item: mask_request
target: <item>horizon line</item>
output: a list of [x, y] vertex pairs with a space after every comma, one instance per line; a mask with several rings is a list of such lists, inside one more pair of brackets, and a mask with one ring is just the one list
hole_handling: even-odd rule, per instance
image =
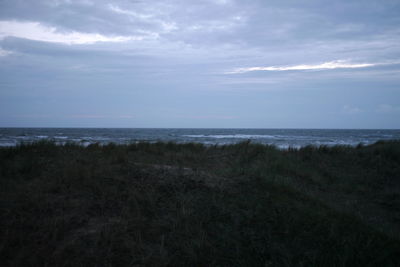
[[263, 128], [255, 127], [93, 127], [89, 126], [85, 127], [73, 126], [67, 127], [69, 126], [47, 126], [43, 127], [37, 126], [29, 127], [31, 126], [0, 126], [0, 129], [11, 129], [9, 128], [16, 129], [243, 129], [266, 130], [400, 130], [400, 128], [339, 128], [327, 127], [323, 128], [307, 127], [302, 128], [296, 127], [267, 127]]

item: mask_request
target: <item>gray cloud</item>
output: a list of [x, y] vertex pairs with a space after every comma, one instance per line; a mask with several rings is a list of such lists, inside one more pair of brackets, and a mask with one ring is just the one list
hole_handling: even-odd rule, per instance
[[[2, 0], [0, 6], [0, 113], [7, 114], [12, 110], [39, 115], [53, 109], [54, 115], [63, 118], [77, 114], [110, 114], [100, 109], [108, 103], [114, 114], [138, 114], [137, 123], [149, 126], [138, 118], [148, 119], [155, 125], [166, 125], [165, 114], [171, 113], [174, 123], [189, 126], [190, 118], [235, 117], [236, 127], [247, 126], [262, 127], [266, 114], [278, 114], [275, 121], [279, 126], [304, 125], [326, 126], [324, 119], [341, 107], [347, 107], [337, 116], [343, 116], [357, 108], [364, 111], [357, 113], [363, 123], [372, 127], [380, 121], [392, 127], [398, 126], [397, 119], [383, 110], [400, 106], [400, 67], [398, 63], [400, 59], [400, 2], [371, 0], [326, 2], [317, 0], [299, 1], [265, 1], [205, 0], [197, 1], [175, 0], [136, 1], [128, 0], [105, 1], [43, 0], [32, 1], [18, 0]], [[377, 116], [375, 121], [369, 122], [367, 104], [379, 108], [373, 112]], [[223, 74], [233, 70], [243, 70], [234, 75]], [[78, 110], [73, 114], [69, 111], [70, 106]], [[318, 113], [312, 118], [306, 116], [311, 112]], [[310, 111], [312, 106], [318, 112]], [[112, 119], [104, 117], [105, 122]]]

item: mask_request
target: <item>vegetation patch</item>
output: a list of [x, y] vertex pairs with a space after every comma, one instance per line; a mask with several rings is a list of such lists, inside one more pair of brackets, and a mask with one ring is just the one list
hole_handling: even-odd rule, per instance
[[74, 144], [57, 145], [47, 141], [0, 149], [0, 258], [3, 266], [400, 266], [400, 141], [379, 142], [369, 146], [306, 147], [299, 149], [280, 150], [274, 147], [245, 142], [226, 146], [204, 146], [200, 144], [144, 143], [125, 145], [110, 144], [103, 146], [95, 144], [84, 147]]

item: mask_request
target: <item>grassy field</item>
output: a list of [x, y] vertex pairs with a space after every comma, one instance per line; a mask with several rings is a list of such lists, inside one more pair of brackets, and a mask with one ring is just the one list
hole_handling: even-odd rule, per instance
[[400, 141], [380, 142], [369, 146], [347, 147], [343, 146], [279, 150], [272, 146], [257, 145], [247, 142], [225, 146], [204, 146], [200, 144], [142, 143], [127, 145], [92, 145], [85, 147], [73, 144], [59, 145], [45, 141], [0, 150], [0, 266], [400, 266]]

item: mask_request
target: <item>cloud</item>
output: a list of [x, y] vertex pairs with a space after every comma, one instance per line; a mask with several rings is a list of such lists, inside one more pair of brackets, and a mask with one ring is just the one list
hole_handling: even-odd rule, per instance
[[400, 113], [400, 106], [394, 106], [387, 104], [382, 104], [377, 107], [376, 112], [381, 113]]
[[13, 53], [12, 51], [5, 50], [0, 47], [0, 57], [4, 57], [9, 55]]
[[231, 120], [240, 118], [238, 116], [234, 116], [218, 115], [186, 115], [184, 116], [175, 116], [178, 118], [183, 118], [199, 120], [215, 119], [216, 120]]
[[66, 118], [85, 119], [131, 119], [135, 118], [135, 116], [129, 115], [106, 115], [88, 114], [78, 114], [80, 115], [76, 115], [66, 116]]
[[109, 8], [114, 12], [120, 14], [128, 15], [139, 19], [146, 20], [150, 19], [154, 16], [153, 15], [149, 14], [143, 14], [133, 11], [122, 9], [118, 6], [113, 4], [108, 4]]
[[108, 36], [96, 33], [84, 33], [75, 31], [69, 32], [57, 32], [56, 27], [48, 27], [38, 22], [29, 22], [7, 21], [0, 21], [0, 40], [10, 36], [38, 41], [57, 43], [61, 43], [70, 45], [79, 44], [92, 44], [98, 42], [124, 42], [132, 40], [143, 40], [146, 36]]
[[224, 5], [229, 4], [233, 1], [227, 0], [215, 0], [215, 3], [219, 5]]
[[[159, 26], [160, 30], [160, 32], [165, 33], [167, 33], [178, 29], [178, 28], [175, 22], [169, 21], [165, 21], [156, 17], [157, 14], [145, 13], [141, 13], [134, 11], [126, 9], [123, 9], [118, 6], [113, 4], [109, 4], [108, 6], [111, 11], [118, 14], [126, 15], [133, 19], [143, 23], [148, 23], [146, 24], [151, 25], [153, 24]], [[158, 32], [154, 32], [153, 34], [158, 36]], [[146, 30], [141, 30], [142, 32], [146, 32]]]
[[48, 118], [56, 118], [61, 119], [65, 118], [82, 119], [132, 119], [136, 118], [136, 116], [130, 115], [107, 115], [89, 114], [69, 115], [63, 115], [35, 114], [25, 114], [21, 115], [13, 115], [9, 117], [16, 118], [29, 118], [33, 119]]
[[[385, 114], [398, 109], [400, 96], [400, 46], [399, 1], [389, 1], [383, 5], [377, 5], [375, 0], [335, 1], [335, 5], [327, 5], [320, 1], [271, 1], [203, 0], [199, 1], [165, 0], [144, 1], [140, 0], [20, 0], [0, 1], [0, 113], [13, 112], [63, 114], [81, 115], [87, 119], [67, 118], [71, 121], [93, 121], [100, 122], [127, 121], [126, 126], [133, 122], [115, 118], [125, 112], [147, 117], [141, 125], [164, 126], [211, 126], [260, 127], [351, 126], [356, 116], [360, 126], [369, 127], [380, 125], [399, 126], [398, 113]], [[173, 105], [177, 114], [193, 114], [192, 118], [180, 118], [156, 119], [156, 114], [164, 114]], [[276, 122], [267, 120], [270, 114], [280, 114]], [[229, 115], [242, 113], [242, 118], [230, 119]], [[104, 114], [104, 105], [112, 114]], [[370, 118], [373, 112], [380, 121]], [[226, 75], [226, 71], [239, 74]], [[95, 114], [80, 114], [87, 111]], [[317, 116], [322, 120], [318, 125]]]
[[346, 114], [358, 114], [363, 112], [363, 110], [357, 107], [355, 107], [350, 105], [346, 105], [342, 107], [342, 112]]
[[227, 74], [234, 74], [250, 72], [255, 71], [280, 71], [313, 70], [317, 70], [340, 69], [347, 69], [373, 67], [371, 66], [382, 65], [378, 63], [348, 63], [343, 60], [338, 60], [336, 61], [332, 61], [319, 64], [312, 65], [304, 64], [289, 66], [284, 66], [280, 67], [276, 66], [262, 67], [257, 67], [237, 68], [233, 70], [226, 73]]

